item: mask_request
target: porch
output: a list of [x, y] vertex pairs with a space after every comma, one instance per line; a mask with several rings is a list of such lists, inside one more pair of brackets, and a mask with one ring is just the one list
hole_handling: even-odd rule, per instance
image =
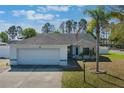
[[84, 60], [95, 59], [95, 48], [93, 47], [86, 47], [78, 45], [70, 45], [72, 46], [68, 46], [68, 58], [77, 59], [81, 60], [82, 58]]

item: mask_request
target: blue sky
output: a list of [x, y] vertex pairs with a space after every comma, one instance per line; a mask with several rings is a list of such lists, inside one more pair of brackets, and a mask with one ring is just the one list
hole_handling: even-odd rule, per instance
[[83, 14], [83, 11], [86, 9], [93, 9], [97, 7], [95, 6], [52, 6], [42, 5], [44, 6], [38, 5], [24, 5], [26, 6], [22, 5], [1, 5], [0, 8], [0, 31], [4, 31], [8, 29], [10, 26], [14, 25], [18, 25], [23, 27], [24, 28], [28, 27], [32, 27], [36, 29], [39, 33], [41, 30], [41, 28], [44, 23], [49, 22], [57, 27], [59, 26], [61, 22], [69, 19], [74, 19], [72, 20], [78, 21], [82, 18], [85, 18], [86, 20], [90, 20], [90, 17]]

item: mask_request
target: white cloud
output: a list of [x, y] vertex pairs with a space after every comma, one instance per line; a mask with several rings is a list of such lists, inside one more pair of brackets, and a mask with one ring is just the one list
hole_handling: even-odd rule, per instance
[[50, 10], [61, 11], [59, 12], [64, 11], [68, 11], [69, 10], [69, 6], [47, 6], [47, 10]]
[[4, 11], [0, 11], [0, 14], [4, 14], [6, 12]]
[[37, 11], [40, 12], [46, 12], [52, 10], [54, 11], [65, 12], [69, 10], [69, 6], [65, 6], [64, 5], [62, 6], [58, 6], [51, 5], [44, 7], [42, 6], [38, 7]]
[[37, 11], [40, 12], [46, 12], [47, 10], [47, 8], [41, 6], [37, 8]]
[[26, 13], [26, 11], [24, 10], [13, 10], [12, 12], [13, 16], [18, 16], [27, 14]]
[[33, 20], [43, 19], [44, 20], [52, 20], [55, 16], [51, 14], [30, 14], [30, 12], [27, 16], [28, 19]]
[[26, 10], [28, 11], [24, 10], [14, 10], [12, 11], [13, 15], [14, 16], [18, 16], [23, 15], [27, 17], [27, 19], [32, 20], [40, 20], [38, 19], [45, 20], [50, 20], [54, 19], [55, 15], [50, 14], [46, 14], [36, 13], [36, 11], [32, 10]]

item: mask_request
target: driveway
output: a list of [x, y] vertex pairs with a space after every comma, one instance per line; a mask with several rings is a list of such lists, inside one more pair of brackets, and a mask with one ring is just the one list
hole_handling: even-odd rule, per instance
[[22, 67], [24, 66], [20, 66], [18, 67], [12, 67], [12, 69], [10, 71], [6, 72], [0, 73], [0, 88], [57, 88], [61, 87], [62, 72], [60, 67], [52, 66], [54, 67], [48, 66], [28, 66]]

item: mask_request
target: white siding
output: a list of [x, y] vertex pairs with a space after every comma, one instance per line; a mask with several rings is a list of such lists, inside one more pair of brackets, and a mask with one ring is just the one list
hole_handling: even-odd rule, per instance
[[12, 65], [17, 65], [16, 58], [17, 60], [17, 56], [16, 53], [17, 55], [16, 50], [18, 49], [14, 48], [16, 47], [10, 46], [10, 61]]
[[5, 46], [0, 46], [0, 57], [7, 58], [9, 58], [9, 46], [7, 45]]
[[61, 59], [60, 65], [67, 65], [67, 46], [61, 46], [60, 49], [60, 61]]
[[67, 65], [67, 45], [18, 45], [20, 44], [12, 45], [11, 43], [10, 48], [10, 53], [11, 57], [10, 58], [12, 66], [13, 65], [17, 65], [18, 61], [17, 63], [18, 56], [17, 58], [17, 50], [21, 48], [21, 49], [23, 48], [27, 49], [25, 48], [30, 48], [28, 49], [33, 48], [59, 48], [60, 50], [60, 64], [58, 65]]

